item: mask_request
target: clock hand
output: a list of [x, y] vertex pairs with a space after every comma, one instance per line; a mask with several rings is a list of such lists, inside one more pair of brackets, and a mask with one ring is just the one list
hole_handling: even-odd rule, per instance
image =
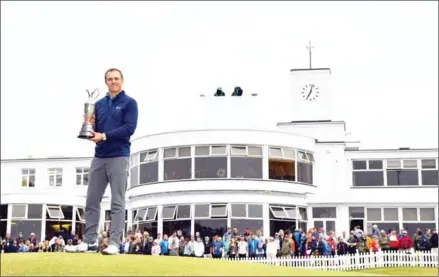
[[306, 99], [307, 101], [312, 92], [313, 87], [311, 87], [309, 94], [308, 94]]

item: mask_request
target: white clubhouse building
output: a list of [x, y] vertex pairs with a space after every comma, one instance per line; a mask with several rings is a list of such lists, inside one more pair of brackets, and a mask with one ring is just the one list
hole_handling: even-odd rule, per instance
[[[169, 233], [174, 230], [182, 230], [186, 235], [200, 231], [202, 235], [223, 234], [228, 226], [237, 227], [242, 233], [246, 228], [262, 230], [265, 235], [272, 235], [280, 229], [289, 230], [320, 227], [340, 233], [358, 225], [369, 232], [375, 223], [381, 229], [406, 228], [412, 235], [417, 228], [436, 228], [438, 224], [438, 149], [358, 149], [359, 142], [351, 141], [343, 121], [333, 121], [331, 117], [330, 68], [291, 70], [291, 91], [264, 96], [244, 92], [243, 96], [222, 96], [204, 95], [197, 97], [198, 115], [192, 126], [181, 126], [181, 129], [139, 136], [132, 140], [132, 150], [129, 186], [127, 192], [126, 228], [141, 228], [154, 233]], [[15, 238], [20, 231], [27, 237], [31, 231], [41, 238], [52, 236], [60, 230], [84, 232], [84, 206], [91, 158], [62, 157], [58, 158], [1, 160], [1, 191], [0, 236], [10, 233]], [[108, 187], [101, 209], [102, 228], [109, 229], [111, 194]]]

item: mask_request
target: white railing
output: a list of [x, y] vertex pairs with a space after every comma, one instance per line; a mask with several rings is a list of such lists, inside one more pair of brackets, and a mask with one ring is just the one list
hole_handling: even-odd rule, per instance
[[271, 259], [261, 258], [223, 258], [226, 260], [233, 262], [241, 262], [290, 267], [331, 271], [343, 271], [391, 267], [438, 267], [438, 251], [433, 252], [417, 252], [413, 253], [399, 252], [358, 253], [353, 255], [333, 256], [310, 256], [284, 257]]

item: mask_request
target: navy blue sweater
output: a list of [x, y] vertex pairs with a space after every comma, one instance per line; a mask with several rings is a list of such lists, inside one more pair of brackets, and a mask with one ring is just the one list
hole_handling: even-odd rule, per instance
[[130, 138], [136, 130], [138, 117], [138, 111], [137, 102], [132, 98], [127, 95], [122, 90], [117, 96], [112, 99], [108, 95], [96, 102], [95, 107], [95, 131], [101, 133], [105, 133], [107, 138], [104, 142], [103, 140], [97, 143], [95, 149], [95, 157], [101, 158], [122, 157], [130, 157]]

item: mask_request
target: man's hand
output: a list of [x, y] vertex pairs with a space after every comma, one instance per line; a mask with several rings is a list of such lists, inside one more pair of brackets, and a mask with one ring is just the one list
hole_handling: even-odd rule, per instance
[[94, 132], [93, 131], [94, 137], [90, 138], [89, 140], [94, 142], [96, 143], [103, 140], [103, 135], [102, 133]]
[[84, 117], [84, 123], [87, 123], [88, 122], [92, 124], [93, 126], [95, 123], [95, 116], [93, 115], [90, 120], [89, 122], [85, 116]]

